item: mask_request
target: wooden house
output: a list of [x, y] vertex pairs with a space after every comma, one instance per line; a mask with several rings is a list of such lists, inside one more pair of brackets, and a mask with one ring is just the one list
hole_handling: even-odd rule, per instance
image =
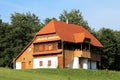
[[100, 51], [103, 46], [97, 39], [84, 28], [81, 26], [76, 25], [72, 24], [67, 24], [64, 22], [53, 20], [52, 20], [44, 27], [39, 31], [36, 34], [34, 38], [21, 52], [15, 59], [15, 63], [16, 69], [25, 69], [44, 68], [74, 68], [93, 69], [97, 69], [99, 68], [100, 58]]

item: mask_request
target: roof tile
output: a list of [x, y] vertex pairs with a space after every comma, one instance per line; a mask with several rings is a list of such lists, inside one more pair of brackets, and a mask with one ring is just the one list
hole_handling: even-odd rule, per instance
[[45, 34], [56, 33], [61, 39], [61, 40], [70, 42], [79, 43], [83, 42], [85, 38], [89, 38], [91, 40], [91, 44], [95, 46], [102, 47], [104, 46], [89, 32], [84, 28], [81, 26], [76, 25], [72, 24], [67, 24], [64, 22], [53, 20], [51, 21], [37, 33], [37, 35], [41, 35]]

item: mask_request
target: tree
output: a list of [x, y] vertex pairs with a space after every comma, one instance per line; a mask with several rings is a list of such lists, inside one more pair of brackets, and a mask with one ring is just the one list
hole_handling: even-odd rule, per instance
[[8, 67], [8, 64], [9, 66], [12, 62], [12, 57], [11, 59], [12, 55], [12, 52], [10, 50], [10, 36], [12, 36], [8, 33], [11, 31], [11, 28], [9, 24], [7, 23], [5, 23], [1, 22], [0, 25], [0, 66], [4, 67]]
[[0, 66], [5, 67], [12, 67], [12, 62], [14, 57], [15, 58], [22, 50], [33, 38], [33, 37], [38, 30], [42, 27], [41, 24], [42, 24], [38, 18], [35, 14], [27, 13], [26, 14], [22, 13], [23, 14], [19, 13], [15, 13], [11, 15], [11, 24], [5, 23], [0, 23], [0, 35], [1, 33], [0, 38]]
[[103, 28], [101, 29], [97, 32], [97, 37], [101, 42], [104, 46], [104, 47], [101, 53], [101, 65], [102, 69], [109, 69], [116, 70], [114, 66], [116, 65], [113, 65], [115, 61], [115, 56], [117, 52], [116, 52], [118, 47], [117, 46], [118, 43], [116, 39], [115, 32], [114, 31], [110, 29]]
[[116, 42], [115, 50], [114, 61], [112, 65], [112, 69], [119, 70], [120, 70], [120, 31], [116, 31], [114, 32], [115, 36]]
[[74, 9], [72, 10], [69, 12], [68, 13], [65, 9], [62, 14], [61, 13], [59, 17], [60, 21], [67, 22], [71, 24], [73, 24], [80, 25], [84, 27], [89, 31], [91, 32], [91, 30], [87, 22], [87, 21], [84, 20], [82, 14], [79, 10]]
[[46, 18], [44, 21], [44, 26], [50, 22], [52, 20], [57, 20], [57, 19], [53, 17], [54, 18]]
[[19, 13], [15, 13], [11, 15], [11, 21], [12, 19], [11, 24], [13, 29], [11, 35], [12, 33], [12, 40], [13, 42], [12, 43], [15, 55], [16, 56], [26, 45], [30, 42], [37, 31], [42, 27], [40, 21], [36, 15], [34, 14], [28, 13], [24, 14], [23, 12], [23, 14]]
[[29, 12], [25, 14], [23, 13], [15, 13], [11, 15], [11, 23], [13, 27], [18, 27], [29, 28], [27, 27], [32, 28], [30, 29], [34, 32], [38, 31], [41, 27], [41, 24], [43, 23], [41, 23], [39, 18], [34, 14], [32, 14]]

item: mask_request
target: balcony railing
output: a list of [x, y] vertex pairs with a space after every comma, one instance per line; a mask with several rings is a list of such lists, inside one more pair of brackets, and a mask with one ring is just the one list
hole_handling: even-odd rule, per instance
[[95, 53], [88, 51], [90, 50], [82, 50], [76, 49], [74, 52], [74, 57], [79, 57], [90, 58], [91, 60], [95, 60], [100, 61], [100, 56], [99, 53], [98, 55], [96, 51], [96, 53], [94, 52]]
[[74, 52], [74, 56], [76, 57], [80, 57], [91, 58], [90, 51], [88, 51], [76, 49]]

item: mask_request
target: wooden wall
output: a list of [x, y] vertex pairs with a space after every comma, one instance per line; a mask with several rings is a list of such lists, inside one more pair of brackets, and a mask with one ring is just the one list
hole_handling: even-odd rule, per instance
[[82, 57], [87, 58], [91, 58], [91, 54], [90, 51], [86, 51], [78, 49], [75, 49], [74, 52], [74, 57]]
[[67, 65], [70, 64], [72, 62], [74, 57], [73, 50], [66, 50], [64, 51], [65, 55], [65, 67], [69, 66]]
[[33, 55], [32, 57], [33, 53], [33, 44], [31, 44], [21, 55], [17, 58], [16, 62], [21, 62], [22, 66], [22, 69], [32, 69], [33, 67]]
[[34, 46], [34, 52], [43, 52], [48, 51], [57, 50], [58, 48], [58, 42], [56, 41], [52, 42], [48, 42], [44, 43], [35, 43]]

